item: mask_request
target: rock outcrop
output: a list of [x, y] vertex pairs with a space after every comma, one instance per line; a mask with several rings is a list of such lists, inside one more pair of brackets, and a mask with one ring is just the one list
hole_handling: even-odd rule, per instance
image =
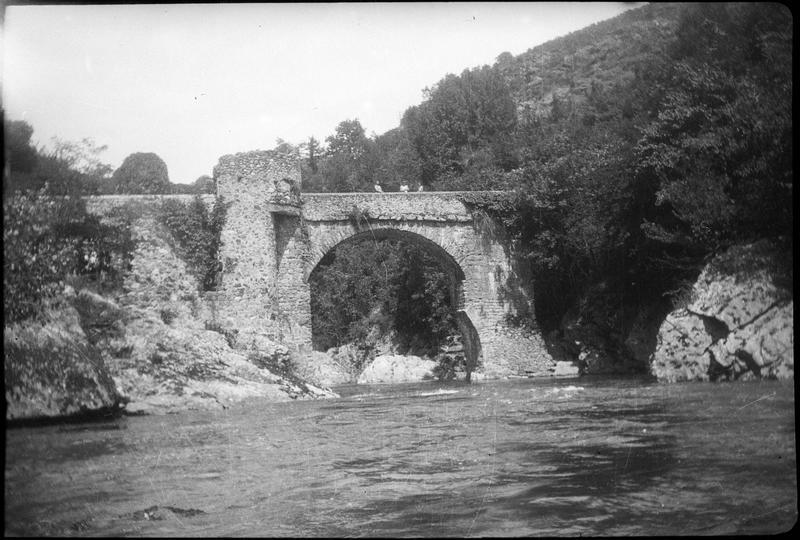
[[4, 359], [6, 420], [27, 420], [90, 413], [117, 408], [120, 401], [114, 382], [99, 352], [89, 342], [81, 327], [78, 312], [68, 304], [55, 308], [49, 308], [43, 321], [38, 322], [28, 321], [4, 327]]
[[706, 266], [694, 286], [691, 301], [687, 307], [670, 313], [660, 328], [656, 349], [651, 359], [651, 371], [658, 379], [670, 382], [689, 380], [734, 380], [760, 377], [786, 379], [793, 378], [793, 337], [792, 256], [773, 242], [765, 241], [732, 248]]
[[413, 382], [434, 379], [433, 370], [436, 366], [436, 362], [415, 356], [389, 355], [385, 355], [377, 357], [366, 367], [358, 378], [358, 384], [391, 383]]
[[576, 377], [580, 375], [580, 367], [577, 362], [561, 361], [557, 361], [555, 367], [553, 375], [556, 377]]
[[225, 333], [208, 330], [189, 314], [189, 309], [173, 298], [153, 306], [121, 305], [108, 298], [86, 290], [76, 292], [68, 287], [58, 300], [59, 308], [50, 308], [45, 322], [26, 322], [5, 327], [4, 339], [6, 406], [6, 420], [27, 420], [59, 417], [114, 409], [137, 414], [162, 414], [198, 409], [222, 409], [237, 401], [255, 397], [278, 401], [337, 396], [332, 392], [283, 373], [290, 361], [287, 348], [262, 336], [251, 344], [254, 348], [233, 349]]
[[339, 362], [328, 353], [317, 351], [294, 354], [291, 361], [293, 372], [302, 379], [320, 387], [328, 387], [337, 385], [350, 383], [354, 381], [354, 376], [347, 370], [347, 364], [343, 364]]
[[[254, 397], [266, 398], [275, 401], [336, 396], [330, 391], [275, 373], [289, 362], [288, 352], [286, 348], [263, 337], [258, 340], [258, 349], [252, 351], [232, 349], [225, 334], [177, 319], [166, 322], [150, 311], [128, 307], [123, 327], [123, 332], [101, 337], [97, 344], [118, 390], [126, 402], [125, 409], [128, 413], [160, 414], [196, 409], [222, 409], [235, 402]], [[110, 302], [106, 299], [95, 298], [96, 302]]]

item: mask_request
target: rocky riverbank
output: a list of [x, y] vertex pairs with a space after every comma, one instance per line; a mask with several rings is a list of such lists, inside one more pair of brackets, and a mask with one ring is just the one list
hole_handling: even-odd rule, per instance
[[793, 364], [793, 267], [792, 256], [773, 242], [764, 240], [753, 244], [734, 247], [710, 262], [704, 269], [693, 287], [691, 299], [687, 306], [670, 313], [660, 327], [656, 348], [651, 358], [652, 373], [661, 380], [670, 382], [690, 380], [744, 380], [756, 378], [792, 379], [794, 375]]
[[[61, 417], [94, 412], [122, 411], [131, 414], [162, 414], [194, 409], [219, 409], [252, 396], [277, 400], [308, 399], [336, 396], [327, 387], [355, 382], [363, 384], [409, 382], [437, 378], [436, 361], [397, 353], [388, 342], [376, 347], [376, 356], [365, 363], [351, 346], [323, 352], [290, 353], [286, 347], [264, 335], [249, 343], [236, 343], [235, 332], [207, 325], [210, 315], [178, 260], [153, 272], [134, 271], [116, 297], [100, 295], [85, 287], [68, 287], [36, 318], [4, 328], [6, 419], [11, 421]], [[560, 343], [575, 344], [570, 351], [563, 346], [554, 376], [575, 376], [588, 373], [615, 373], [640, 370], [641, 358], [647, 353], [649, 371], [661, 381], [716, 380], [743, 380], [761, 378], [793, 379], [793, 314], [792, 257], [770, 241], [732, 248], [709, 263], [698, 278], [687, 306], [669, 313], [661, 323], [654, 343], [647, 348], [648, 332], [630, 332], [623, 351], [598, 329], [577, 319]]]
[[31, 420], [84, 414], [101, 411], [120, 411], [131, 414], [163, 414], [195, 409], [222, 409], [234, 402], [253, 397], [263, 397], [277, 401], [337, 396], [331, 391], [276, 372], [289, 361], [288, 351], [284, 346], [262, 340], [258, 354], [232, 348], [223, 334], [198, 326], [197, 322], [176, 319], [165, 322], [161, 316], [133, 307], [123, 307], [110, 299], [86, 290], [76, 292], [68, 287], [64, 295], [51, 305], [37, 322], [27, 322], [5, 327], [6, 420]]

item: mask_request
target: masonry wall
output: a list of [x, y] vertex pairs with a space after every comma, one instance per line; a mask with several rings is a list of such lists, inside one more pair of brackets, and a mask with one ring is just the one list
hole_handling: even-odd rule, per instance
[[287, 203], [286, 192], [281, 186], [288, 183], [299, 187], [300, 173], [295, 160], [289, 155], [273, 151], [256, 151], [222, 156], [214, 170], [218, 193], [228, 205], [226, 223], [221, 236], [220, 258], [223, 270], [220, 289], [213, 297], [213, 307], [223, 326], [236, 328], [243, 340], [252, 341], [256, 348], [260, 336], [273, 340], [283, 340], [282, 322], [284, 322], [277, 296], [278, 249], [281, 240], [276, 234], [275, 210], [292, 209]]
[[[468, 209], [450, 193], [404, 194], [366, 194], [304, 196], [303, 214], [307, 232], [309, 251], [305, 271], [307, 277], [324, 255], [340, 243], [367, 236], [375, 238], [397, 237], [426, 246], [443, 262], [445, 267], [456, 265], [461, 281], [458, 286], [461, 298], [458, 307], [477, 332], [481, 369], [487, 376], [496, 377], [512, 374], [548, 375], [552, 371], [553, 361], [537, 331], [517, 329], [508, 324], [508, 320], [520, 314], [520, 305], [530, 309], [531, 302], [518, 287], [509, 258], [501, 242], [488, 232], [476, 229]], [[352, 214], [362, 216], [360, 225], [355, 225], [351, 219]]]
[[[200, 318], [239, 333], [238, 345], [258, 350], [261, 337], [301, 349], [311, 347], [311, 325], [309, 276], [324, 255], [340, 243], [367, 236], [401, 238], [424, 246], [441, 261], [452, 277], [451, 293], [465, 331], [475, 338], [475, 356], [481, 360], [480, 370], [490, 377], [514, 374], [550, 374], [554, 365], [537, 330], [515, 329], [507, 320], [530, 309], [532, 301], [520, 287], [502, 240], [494, 237], [490, 228], [476, 226], [468, 208], [458, 200], [458, 192], [310, 194], [299, 195], [299, 168], [289, 155], [259, 151], [221, 157], [214, 172], [220, 196], [228, 203], [227, 218], [221, 237], [220, 260], [223, 268], [218, 291], [199, 294], [196, 282], [168, 246], [155, 218], [160, 201], [171, 197], [189, 202], [193, 196], [114, 196], [89, 198], [87, 205], [90, 211], [110, 217], [123, 208], [135, 214], [137, 250], [132, 274], [126, 290], [131, 299], [151, 297], [155, 293], [189, 307], [185, 300], [193, 297], [191, 309], [203, 311]], [[152, 291], [150, 281], [166, 284], [169, 290]], [[176, 278], [150, 280], [166, 271]], [[209, 195], [203, 199], [210, 208], [216, 197]]]

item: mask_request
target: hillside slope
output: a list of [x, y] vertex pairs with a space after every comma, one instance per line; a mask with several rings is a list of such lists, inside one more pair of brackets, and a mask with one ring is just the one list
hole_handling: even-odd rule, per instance
[[[569, 342], [595, 340], [613, 357], [636, 356], [642, 365], [654, 345], [656, 328], [667, 312], [684, 304], [701, 269], [710, 259], [734, 246], [769, 238], [791, 243], [793, 233], [792, 14], [784, 5], [750, 3], [648, 4], [518, 54], [500, 53], [495, 64], [447, 75], [425, 91], [425, 100], [405, 111], [399, 127], [370, 140], [356, 120], [344, 121], [329, 140], [328, 151], [303, 175], [304, 190], [371, 190], [375, 180], [392, 192], [402, 183], [438, 190], [514, 190], [519, 197], [512, 203], [474, 200], [474, 204], [503, 224], [536, 290], [536, 323], [564, 342], [568, 355], [579, 356]], [[640, 343], [635, 354], [627, 343]]]
[[682, 4], [670, 3], [657, 3], [628, 11], [616, 17], [600, 22], [537, 46], [515, 57], [508, 53], [499, 54], [495, 66], [499, 69], [507, 83], [520, 112], [532, 111], [540, 113], [546, 111], [554, 95], [570, 98], [580, 103], [588, 99], [594, 85], [605, 92], [633, 80], [638, 71], [646, 68], [653, 55], [665, 55], [668, 44], [674, 39]]

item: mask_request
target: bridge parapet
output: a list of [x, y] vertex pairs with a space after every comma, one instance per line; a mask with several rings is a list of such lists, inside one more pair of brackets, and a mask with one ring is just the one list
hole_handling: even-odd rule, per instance
[[452, 222], [467, 222], [472, 220], [471, 212], [459, 197], [464, 194], [495, 194], [503, 192], [480, 192], [443, 191], [439, 192], [391, 192], [377, 193], [363, 192], [341, 193], [302, 193], [302, 213], [306, 221], [337, 221], [348, 220], [354, 208], [370, 219], [408, 221], [414, 220]]

